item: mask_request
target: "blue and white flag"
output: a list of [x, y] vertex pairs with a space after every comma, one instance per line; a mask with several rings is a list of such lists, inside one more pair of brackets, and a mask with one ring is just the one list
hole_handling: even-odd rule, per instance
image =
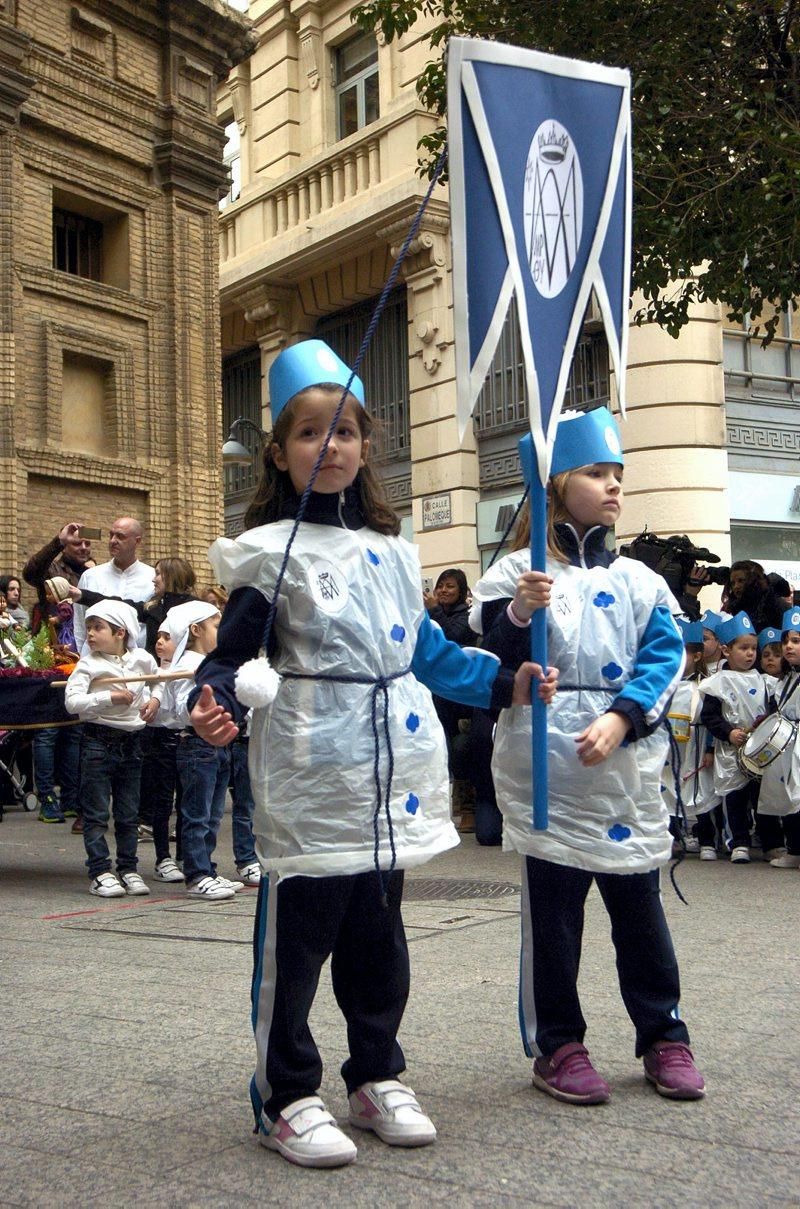
[[448, 48], [448, 123], [459, 430], [464, 433], [494, 356], [511, 301], [515, 297], [519, 319], [532, 434], [542, 485], [548, 477], [551, 449], [575, 349], [592, 289], [599, 303], [623, 415], [629, 291], [631, 203], [629, 72], [486, 41], [451, 39]]

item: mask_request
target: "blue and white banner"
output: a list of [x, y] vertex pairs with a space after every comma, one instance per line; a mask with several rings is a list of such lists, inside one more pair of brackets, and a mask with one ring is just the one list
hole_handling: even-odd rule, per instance
[[485, 41], [452, 38], [448, 47], [448, 125], [459, 429], [462, 437], [492, 362], [513, 296], [518, 310], [532, 434], [541, 482], [546, 483], [555, 431], [576, 346], [592, 289], [600, 307], [623, 415], [629, 295], [631, 206], [630, 79], [628, 72]]

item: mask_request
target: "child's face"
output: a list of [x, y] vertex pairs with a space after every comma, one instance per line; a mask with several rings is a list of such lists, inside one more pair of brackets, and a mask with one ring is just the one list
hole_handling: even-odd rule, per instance
[[703, 628], [703, 652], [706, 663], [713, 662], [719, 659], [721, 648], [718, 640], [714, 631]]
[[19, 605], [21, 590], [19, 582], [13, 579], [9, 581], [6, 597], [6, 603], [9, 608], [15, 608]]
[[623, 469], [620, 464], [608, 462], [584, 466], [572, 472], [564, 490], [564, 504], [576, 527], [581, 535], [598, 524], [609, 528], [616, 524], [620, 514], [623, 497], [622, 483]]
[[761, 665], [762, 671], [768, 675], [774, 676], [778, 676], [781, 670], [782, 654], [781, 647], [776, 643], [766, 644], [762, 649], [761, 654]]
[[789, 631], [782, 636], [781, 648], [783, 656], [792, 667], [800, 666], [800, 633], [796, 631]]
[[4, 612], [7, 610], [8, 604], [5, 594], [0, 593], [0, 612]]
[[125, 649], [126, 630], [119, 627], [112, 628], [109, 623], [97, 617], [88, 618], [86, 623], [87, 643], [92, 652], [104, 654], [122, 654]]
[[[339, 403], [339, 397], [332, 392], [311, 388], [298, 395], [291, 405], [293, 413], [289, 430], [283, 447], [273, 443], [272, 450], [273, 460], [278, 469], [288, 472], [295, 490], [300, 494], [305, 489]], [[360, 404], [349, 398], [343, 409], [337, 428], [330, 441], [323, 464], [315, 481], [314, 488], [316, 492], [328, 494], [339, 493], [352, 484], [360, 468], [365, 462], [370, 442], [362, 438], [359, 422]]]
[[217, 633], [220, 622], [220, 614], [216, 613], [202, 622], [194, 623], [190, 626], [190, 637], [189, 648], [205, 655], [210, 654], [217, 646]]
[[155, 649], [156, 656], [162, 663], [171, 660], [174, 653], [176, 644], [169, 635], [163, 631], [159, 631], [156, 638]]
[[754, 665], [757, 653], [757, 641], [755, 637], [741, 636], [722, 648], [730, 669], [736, 671], [749, 671]]

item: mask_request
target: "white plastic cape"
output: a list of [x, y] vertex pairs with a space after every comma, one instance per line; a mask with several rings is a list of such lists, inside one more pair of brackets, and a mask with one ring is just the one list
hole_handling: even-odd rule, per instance
[[[737, 671], [725, 668], [700, 682], [699, 689], [702, 696], [712, 696], [720, 700], [723, 718], [732, 725], [749, 731], [759, 716], [766, 714], [768, 706], [768, 692], [762, 676], [757, 670]], [[733, 744], [717, 739], [714, 745], [714, 788], [716, 793], [723, 796], [745, 785], [749, 779], [739, 766], [737, 750]]]
[[[713, 788], [713, 766], [701, 767], [706, 752], [708, 731], [699, 723], [702, 701], [697, 680], [683, 679], [676, 689], [668, 714], [677, 743], [680, 760], [679, 772], [681, 796], [689, 823], [699, 815], [710, 812], [722, 801]], [[669, 754], [662, 775], [662, 792], [670, 814], [677, 813], [674, 777]]]
[[[384, 694], [369, 684], [338, 683], [320, 677], [355, 676], [371, 680], [409, 669], [425, 612], [421, 592], [421, 571], [417, 550], [403, 539], [380, 535], [370, 529], [352, 530], [306, 523], [298, 529], [281, 591], [273, 630], [279, 647], [271, 662], [283, 678], [272, 707], [254, 710], [250, 730], [250, 776], [256, 805], [254, 827], [261, 866], [285, 876], [353, 874], [374, 869], [375, 755], [372, 717], [373, 697], [379, 737], [379, 770], [384, 793], [390, 767], [384, 725]], [[388, 683], [388, 723], [394, 762], [390, 808], [397, 868], [410, 868], [459, 843], [449, 815], [449, 784], [443, 733], [429, 692], [410, 672]], [[270, 599], [293, 522], [284, 521], [251, 529], [235, 541], [222, 538], [213, 545], [209, 555], [217, 580], [230, 590], [252, 585]], [[385, 810], [381, 807], [378, 830], [380, 868], [388, 870], [392, 851]], [[289, 673], [320, 678], [291, 679]]]
[[[758, 803], [758, 812], [765, 815], [783, 816], [795, 813], [800, 809], [800, 725], [795, 739], [778, 758], [765, 768], [761, 780]], [[792, 676], [790, 680], [777, 680], [771, 690], [778, 702], [782, 702], [779, 707], [782, 715], [794, 722], [800, 721], [800, 676]], [[763, 676], [768, 688], [774, 678]]]
[[[559, 691], [548, 713], [549, 784], [549, 830], [531, 830], [531, 720], [529, 707], [503, 711], [498, 722], [492, 767], [498, 803], [504, 816], [503, 847], [561, 864], [597, 872], [646, 872], [668, 861], [671, 853], [668, 813], [659, 788], [668, 744], [666, 729], [660, 726], [652, 736], [620, 748], [601, 764], [586, 769], [576, 756], [576, 736], [607, 709], [623, 684], [631, 679], [638, 649], [655, 606], [679, 610], [663, 579], [635, 560], [620, 557], [608, 567], [580, 568], [548, 560], [548, 571], [555, 579], [548, 619], [548, 659], [559, 671], [561, 684], [600, 686], [614, 673], [615, 691]], [[522, 550], [503, 557], [478, 583], [472, 595], [480, 603], [514, 596], [519, 575], [530, 568], [530, 553]]]

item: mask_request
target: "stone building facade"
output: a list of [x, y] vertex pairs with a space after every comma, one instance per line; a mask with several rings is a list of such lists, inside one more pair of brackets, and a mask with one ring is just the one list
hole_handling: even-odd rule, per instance
[[221, 521], [217, 204], [228, 185], [215, 109], [218, 84], [253, 47], [246, 21], [219, 0], [0, 0], [0, 455], [5, 501], [0, 547], [0, 567], [14, 569], [69, 518], [104, 530], [119, 513], [137, 516], [146, 527], [146, 558], [182, 553], [206, 572], [205, 552]]
[[[350, 23], [350, 0], [250, 0], [248, 12], [259, 40], [255, 54], [236, 68], [221, 91], [219, 114], [229, 136], [238, 182], [221, 215], [220, 246], [224, 421], [243, 415], [268, 430], [267, 370], [283, 345], [314, 333], [328, 339], [344, 357], [354, 356], [374, 303], [426, 188], [417, 171], [417, 141], [435, 125], [418, 101], [413, 82], [430, 56], [422, 22], [391, 45], [359, 33]], [[647, 527], [663, 534], [685, 531], [728, 561], [732, 554], [793, 563], [800, 587], [800, 515], [786, 511], [800, 480], [792, 462], [798, 427], [791, 405], [800, 377], [791, 330], [766, 358], [748, 332], [729, 330], [718, 307], [698, 306], [677, 342], [656, 326], [631, 327], [627, 389], [628, 418], [622, 432], [627, 457], [625, 509], [617, 538], [622, 541]], [[460, 444], [456, 425], [449, 225], [446, 189], [436, 189], [366, 366], [366, 386], [388, 438], [381, 472], [408, 535], [419, 543], [426, 575], [457, 564], [473, 579], [490, 556], [521, 490], [516, 441], [527, 425], [517, 334], [512, 313], [477, 409], [474, 431]], [[586, 407], [615, 400], [601, 324], [590, 306], [564, 405]], [[252, 471], [226, 470], [226, 527], [237, 531], [253, 482]]]

